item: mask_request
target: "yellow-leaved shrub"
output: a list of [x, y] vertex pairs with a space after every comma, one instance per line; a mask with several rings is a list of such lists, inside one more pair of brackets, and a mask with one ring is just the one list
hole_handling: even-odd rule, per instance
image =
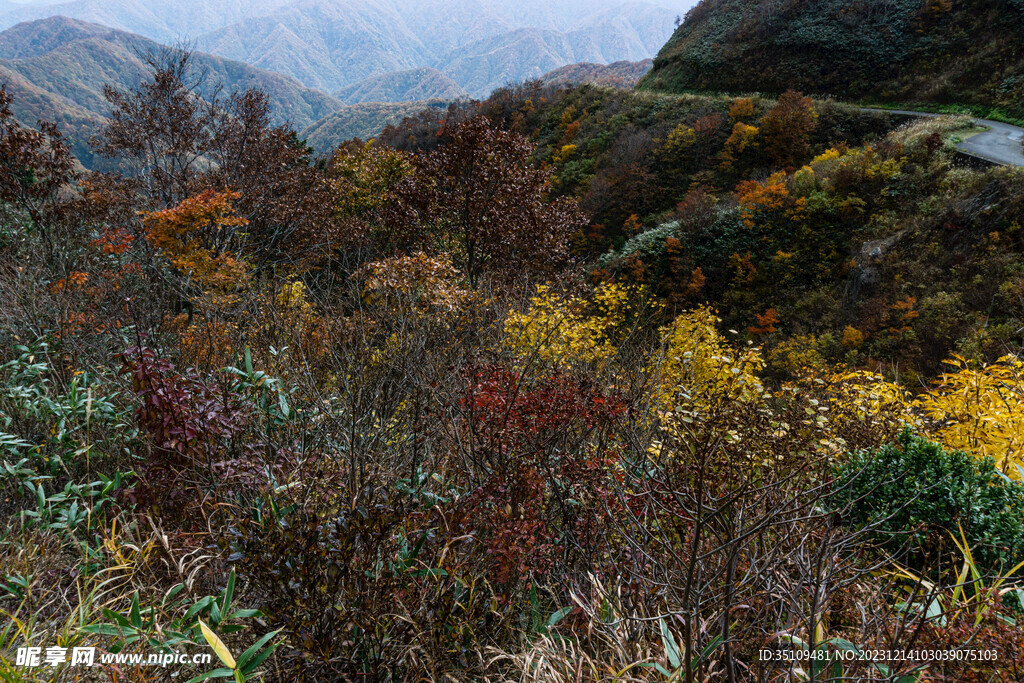
[[594, 293], [592, 300], [556, 293], [545, 285], [538, 286], [526, 311], [512, 311], [505, 321], [505, 346], [523, 358], [536, 358], [545, 364], [566, 367], [579, 363], [603, 366], [617, 351], [616, 333], [640, 310], [644, 298], [642, 288], [631, 289], [616, 283], [599, 286]]
[[981, 457], [992, 457], [1003, 472], [1013, 478], [1024, 479], [1024, 364], [1016, 356], [1008, 355], [993, 364], [976, 367], [958, 355], [945, 362], [956, 371], [942, 374], [934, 390], [921, 397], [916, 403], [932, 422], [932, 435], [948, 447], [969, 452]]
[[[892, 441], [906, 426], [919, 427], [919, 420], [913, 411], [913, 406], [909, 392], [899, 384], [888, 380], [881, 374], [865, 370], [836, 371], [824, 377], [810, 380], [812, 395], [818, 397], [810, 401], [811, 406], [825, 417], [818, 442], [821, 452], [835, 456], [874, 440], [883, 442]], [[849, 443], [849, 436], [861, 443]]]
[[671, 409], [680, 399], [700, 402], [713, 398], [728, 398], [741, 401], [752, 400], [762, 395], [764, 388], [758, 375], [765, 365], [759, 349], [753, 346], [743, 349], [732, 348], [717, 331], [720, 320], [711, 308], [701, 307], [681, 315], [662, 330], [664, 354], [657, 366], [657, 400], [663, 409]]

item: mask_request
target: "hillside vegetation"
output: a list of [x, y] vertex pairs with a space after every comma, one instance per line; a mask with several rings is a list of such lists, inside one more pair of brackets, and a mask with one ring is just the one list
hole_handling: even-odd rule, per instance
[[342, 106], [335, 112], [301, 130], [299, 134], [315, 151], [322, 154], [330, 152], [342, 143], [351, 139], [369, 140], [376, 137], [385, 129], [419, 113], [434, 110], [445, 111], [451, 102], [441, 100], [415, 102], [368, 102]]
[[[1018, 344], [1024, 314], [1012, 294], [1022, 260], [1000, 242], [1017, 233], [1022, 205], [1014, 190], [1022, 172], [1009, 168], [973, 174], [954, 166], [952, 141], [971, 126], [969, 118], [940, 118], [888, 134], [903, 118], [790, 94], [778, 100], [637, 92], [587, 86], [565, 91], [527, 83], [460, 111], [486, 114], [496, 122], [535, 137], [538, 158], [552, 167], [552, 195], [574, 197], [591, 218], [590, 227], [576, 245], [580, 255], [596, 260], [591, 274], [644, 286], [677, 307], [713, 304], [727, 325], [770, 350], [772, 371], [789, 374], [793, 356], [900, 372], [909, 387], [940, 371], [949, 353], [994, 360]], [[401, 148], [431, 146], [445, 119], [423, 116], [382, 134], [381, 140]]]
[[979, 113], [1024, 119], [1024, 4], [1017, 0], [864, 0], [852, 3], [840, 0], [703, 0], [686, 18], [655, 59], [654, 68], [641, 84], [644, 88], [669, 91], [710, 90], [739, 93], [748, 92], [780, 93], [789, 88], [842, 99], [933, 105], [973, 105]]
[[589, 84], [603, 86], [611, 86], [625, 88], [633, 88], [644, 74], [648, 72], [653, 64], [652, 60], [648, 59], [635, 62], [620, 61], [609, 64], [581, 63], [567, 65], [551, 71], [545, 74], [539, 79], [542, 85], [572, 85]]
[[[428, 108], [387, 127], [370, 142], [350, 139], [318, 157], [288, 125], [275, 125], [269, 96], [256, 89], [210, 98], [188, 53], [160, 52], [137, 84], [104, 92], [110, 111], [92, 144], [111, 171], [80, 173], [57, 126], [24, 127], [13, 117], [11, 95], [0, 88], [0, 599], [0, 679], [32, 683], [110, 674], [127, 681], [423, 681], [453, 683], [1017, 682], [1024, 666], [1024, 169], [960, 165], [954, 142], [973, 128], [967, 115], [911, 121], [787, 90], [776, 97], [676, 94], [534, 82], [498, 90], [485, 100]], [[160, 667], [107, 657], [210, 653], [213, 661]], [[62, 648], [93, 648], [101, 666], [89, 668], [56, 657]]]

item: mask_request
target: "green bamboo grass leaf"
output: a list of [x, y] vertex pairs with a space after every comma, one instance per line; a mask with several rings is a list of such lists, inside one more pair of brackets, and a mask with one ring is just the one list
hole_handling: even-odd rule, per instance
[[666, 651], [666, 655], [670, 665], [674, 669], [679, 669], [682, 664], [682, 659], [680, 650], [666, 622], [663, 618], [659, 620], [663, 643]]
[[230, 678], [234, 676], [234, 670], [227, 668], [219, 668], [191, 679], [186, 683], [199, 683], [202, 681], [218, 678]]
[[248, 649], [239, 656], [238, 661], [238, 666], [244, 668], [251, 658], [271, 639], [276, 636], [279, 631], [272, 631], [262, 637]]
[[546, 629], [551, 629], [559, 623], [571, 612], [572, 608], [570, 607], [565, 607], [556, 611], [549, 616], [545, 623]]

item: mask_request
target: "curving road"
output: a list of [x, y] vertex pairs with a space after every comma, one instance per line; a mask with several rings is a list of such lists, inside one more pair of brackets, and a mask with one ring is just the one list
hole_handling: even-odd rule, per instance
[[[959, 149], [967, 154], [998, 164], [1024, 167], [1024, 128], [1000, 122], [975, 118], [975, 124], [987, 128], [985, 131], [975, 134], [957, 145]], [[940, 114], [901, 110], [864, 108], [869, 110], [916, 117], [934, 118], [940, 116]]]
[[960, 149], [975, 156], [1006, 165], [1024, 166], [1024, 129], [1008, 124], [986, 120], [976, 120], [977, 124], [987, 127], [989, 130], [977, 134], [969, 138], [958, 145]]

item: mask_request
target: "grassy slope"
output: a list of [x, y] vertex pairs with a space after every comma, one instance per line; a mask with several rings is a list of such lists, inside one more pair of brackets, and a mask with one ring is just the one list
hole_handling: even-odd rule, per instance
[[794, 0], [785, 6], [773, 0], [704, 0], [687, 18], [656, 58], [654, 68], [641, 83], [641, 88], [677, 91], [708, 89], [719, 91], [776, 93], [791, 88], [818, 95], [885, 102], [975, 105], [975, 112], [1020, 119], [1024, 116], [1024, 3], [1020, 0], [957, 0], [944, 9], [941, 2], [926, 3], [921, 0], [873, 0], [852, 4], [843, 0]]

